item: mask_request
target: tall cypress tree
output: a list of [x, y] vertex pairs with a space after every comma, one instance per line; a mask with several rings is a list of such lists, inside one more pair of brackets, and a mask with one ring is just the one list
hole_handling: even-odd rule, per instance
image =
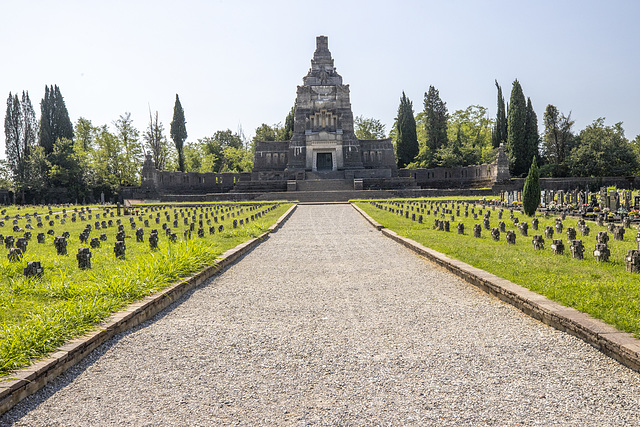
[[446, 104], [441, 99], [439, 95], [439, 91], [430, 85], [428, 92], [424, 96], [425, 127], [427, 138], [427, 146], [433, 153], [440, 148], [448, 145], [447, 129], [448, 115]]
[[539, 170], [538, 172], [536, 157], [533, 157], [529, 172], [525, 181], [522, 197], [523, 203], [523, 211], [529, 216], [534, 216], [537, 208], [540, 202], [541, 191], [539, 181]]
[[495, 83], [498, 92], [497, 97], [497, 108], [496, 121], [493, 128], [492, 133], [492, 144], [493, 148], [497, 148], [502, 144], [506, 145], [507, 141], [508, 128], [506, 114], [505, 104], [503, 95], [502, 90], [496, 79]]
[[170, 135], [175, 144], [178, 156], [178, 167], [180, 171], [185, 172], [185, 163], [183, 147], [187, 137], [186, 124], [184, 112], [179, 99], [178, 94], [176, 94], [176, 99], [174, 109], [173, 119], [170, 125]]
[[525, 160], [528, 160], [526, 167], [529, 168], [531, 159], [539, 157], [539, 144], [540, 140], [538, 127], [537, 116], [533, 109], [531, 99], [527, 98], [526, 120], [525, 125], [525, 139], [526, 155]]
[[527, 112], [526, 101], [521, 87], [517, 79], [513, 83], [508, 112], [508, 126], [506, 151], [510, 159], [511, 171], [514, 176], [520, 176], [527, 172], [528, 167], [530, 160], [526, 146], [526, 120]]
[[406, 96], [403, 91], [398, 110], [397, 123], [397, 138], [396, 147], [398, 168], [403, 168], [414, 160], [419, 151], [419, 147], [417, 137], [416, 124], [411, 101]]
[[45, 87], [45, 95], [41, 102], [41, 112], [39, 136], [39, 143], [44, 149], [46, 156], [53, 152], [54, 145], [57, 139], [65, 138], [71, 140], [74, 138], [73, 127], [64, 100], [57, 85], [53, 86]]

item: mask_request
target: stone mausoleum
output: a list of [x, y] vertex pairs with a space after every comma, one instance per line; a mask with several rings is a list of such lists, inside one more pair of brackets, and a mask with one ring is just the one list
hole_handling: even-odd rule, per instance
[[329, 177], [334, 179], [373, 178], [389, 178], [396, 175], [396, 163], [393, 145], [390, 139], [378, 140], [359, 140], [354, 133], [354, 121], [351, 107], [349, 85], [343, 84], [343, 80], [334, 67], [334, 61], [328, 48], [328, 37], [319, 35], [316, 40], [316, 48], [308, 74], [303, 79], [303, 84], [297, 87], [293, 135], [290, 141], [282, 142], [257, 142], [255, 149], [254, 166], [254, 178], [259, 180], [320, 178]]
[[[349, 85], [344, 84], [334, 65], [326, 36], [318, 36], [310, 70], [303, 78], [303, 84], [298, 86], [294, 112], [293, 136], [288, 142], [260, 141], [256, 143], [253, 171], [240, 173], [217, 173], [177, 172], [157, 170], [151, 156], [147, 156], [142, 169], [141, 187], [121, 188], [120, 193], [124, 199], [171, 200], [274, 199], [325, 200], [378, 197], [416, 197], [423, 195], [422, 190], [456, 188], [492, 188], [497, 191], [496, 185], [503, 186], [510, 181], [508, 160], [501, 146], [495, 163], [452, 168], [414, 169], [397, 169], [393, 144], [390, 139], [376, 140], [359, 140], [355, 135], [353, 114], [351, 109]], [[322, 199], [322, 192], [331, 194]]]

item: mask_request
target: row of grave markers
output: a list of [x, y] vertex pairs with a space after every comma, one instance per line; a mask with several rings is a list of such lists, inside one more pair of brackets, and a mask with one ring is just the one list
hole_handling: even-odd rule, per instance
[[[205, 222], [210, 235], [224, 232], [224, 225], [219, 222], [233, 218], [232, 225], [234, 229], [254, 221], [276, 208], [280, 203], [270, 204], [259, 203], [252, 205], [227, 205], [208, 207], [195, 208], [194, 212], [187, 208], [173, 208], [173, 227], [179, 227], [178, 218], [183, 218], [183, 224], [189, 227], [183, 231], [184, 239], [190, 239], [195, 232], [196, 220], [198, 225], [197, 235], [200, 239], [205, 237]], [[12, 262], [21, 261], [27, 250], [28, 243], [32, 236], [31, 231], [20, 229], [18, 219], [24, 219], [27, 225], [31, 225], [31, 215], [27, 214], [23, 216], [17, 215], [13, 221], [13, 232], [24, 232], [24, 236], [16, 239], [12, 236], [4, 236], [0, 233], [0, 244], [4, 244], [9, 251], [7, 258]], [[131, 229], [135, 230], [136, 242], [144, 242], [144, 229], [136, 224], [136, 219], [146, 227], [150, 226], [149, 219], [155, 218], [156, 224], [160, 224], [161, 211], [164, 211], [166, 221], [171, 221], [171, 215], [160, 207], [151, 207], [138, 212], [138, 215], [129, 217]], [[108, 240], [105, 232], [90, 240], [90, 248], [80, 247], [76, 256], [80, 270], [91, 268], [92, 249], [99, 248], [102, 242]], [[115, 258], [124, 259], [126, 251], [125, 237], [127, 238], [122, 220], [116, 219], [117, 229], [114, 246]], [[79, 235], [80, 243], [88, 243], [92, 228], [98, 230], [114, 226], [113, 220], [96, 221], [101, 218], [98, 212], [93, 228], [89, 223]], [[23, 274], [28, 277], [40, 277], [45, 273], [40, 261], [28, 261]], [[67, 240], [71, 234], [66, 231], [61, 235], [54, 238], [54, 246], [58, 255], [67, 255]], [[158, 249], [159, 234], [157, 229], [152, 229], [148, 240], [151, 250]], [[163, 221], [162, 227], [169, 242], [177, 242], [177, 234]], [[91, 209], [81, 208], [80, 221], [87, 221], [92, 219]], [[37, 238], [38, 243], [45, 243], [46, 239], [45, 233], [38, 233]], [[59, 219], [62, 226], [68, 213], [63, 209], [63, 218], [56, 214], [54, 219]], [[109, 214], [112, 218], [115, 213], [106, 209], [103, 219]], [[54, 229], [49, 229], [46, 234], [54, 236]], [[50, 210], [44, 219], [48, 220], [53, 214]], [[72, 212], [72, 221], [76, 221], [76, 212]], [[5, 226], [4, 221], [0, 221], [0, 228]], [[42, 224], [37, 213], [33, 215]], [[55, 222], [51, 220], [48, 225], [54, 226]], [[148, 219], [144, 218], [149, 211]], [[212, 220], [216, 225], [211, 224]], [[5, 216], [5, 220], [10, 218]]]
[[[440, 231], [450, 232], [452, 223], [456, 216], [461, 217], [460, 204], [456, 204], [455, 215], [446, 202], [422, 202], [412, 201], [402, 202], [390, 201], [384, 202], [372, 201], [368, 203], [377, 208], [403, 217], [419, 223], [425, 223], [425, 215], [441, 216], [434, 219], [433, 228]], [[563, 222], [565, 215], [555, 220], [555, 226], [545, 226], [544, 237], [540, 234], [533, 235], [532, 243], [535, 250], [544, 250], [545, 238], [552, 240], [551, 248], [554, 254], [563, 255], [565, 248], [562, 239], [553, 239], [554, 231], [558, 234], [562, 233], [564, 227]], [[501, 233], [505, 233], [506, 244], [514, 245], [516, 241], [516, 234], [514, 230], [506, 230], [506, 225], [504, 221], [500, 220], [497, 227], [490, 227], [491, 209], [486, 209], [483, 220], [483, 224], [474, 224], [473, 235], [477, 238], [481, 237], [482, 229], [489, 230], [493, 241], [499, 241]], [[583, 259], [585, 250], [582, 240], [577, 239], [577, 232], [575, 227], [567, 227], [566, 231], [571, 257], [575, 259]], [[600, 262], [609, 262], [610, 251], [607, 245], [609, 238], [608, 232], [600, 231], [596, 237], [597, 242], [593, 254], [594, 258]], [[640, 231], [636, 236], [637, 249], [630, 249], [624, 259], [628, 272], [640, 273]], [[624, 241], [625, 228], [630, 228], [630, 221], [626, 221], [620, 226], [611, 223], [606, 226], [613, 235], [615, 240]], [[527, 222], [520, 222], [518, 218], [514, 216], [513, 210], [509, 210], [510, 218], [522, 236], [528, 236], [529, 226]], [[583, 236], [589, 236], [590, 228], [583, 219], [579, 219], [577, 224], [579, 230]], [[475, 213], [475, 203], [470, 210], [475, 220], [483, 213], [482, 209]], [[460, 222], [456, 225], [458, 234], [465, 234], [464, 223]], [[536, 218], [532, 218], [532, 230], [538, 230], [540, 221]], [[469, 217], [469, 203], [464, 203], [464, 216]], [[504, 209], [499, 209], [498, 218], [502, 220]]]
[[[547, 208], [552, 205], [560, 207], [567, 207], [575, 204], [578, 210], [582, 210], [584, 206], [597, 207], [602, 210], [607, 209], [614, 213], [623, 208], [628, 212], [635, 209], [636, 210], [640, 209], [640, 195], [633, 196], [632, 190], [608, 190], [603, 187], [596, 193], [591, 193], [579, 190], [568, 191], [558, 190], [541, 190], [540, 208]], [[500, 195], [500, 200], [503, 205], [510, 206], [515, 202], [522, 202], [522, 191], [502, 191]]]

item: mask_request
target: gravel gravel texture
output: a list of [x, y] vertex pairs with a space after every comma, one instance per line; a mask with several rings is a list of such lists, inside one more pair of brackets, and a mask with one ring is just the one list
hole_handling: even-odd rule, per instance
[[348, 205], [324, 206], [301, 206], [277, 233], [230, 268], [152, 320], [106, 343], [75, 367], [1, 417], [0, 424], [22, 426], [321, 425], [640, 425], [640, 376], [577, 339], [557, 331], [483, 293], [376, 232]]

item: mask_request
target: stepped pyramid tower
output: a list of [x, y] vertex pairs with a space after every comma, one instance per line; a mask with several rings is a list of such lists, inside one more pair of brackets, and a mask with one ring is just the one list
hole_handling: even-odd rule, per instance
[[351, 109], [349, 85], [344, 84], [334, 65], [334, 61], [328, 48], [328, 37], [319, 35], [316, 39], [316, 47], [309, 71], [303, 78], [303, 84], [297, 87], [297, 95], [295, 104], [294, 129], [292, 139], [286, 142], [257, 142], [254, 163], [254, 173], [258, 174], [258, 179], [285, 179], [300, 178], [304, 172], [330, 172], [353, 171], [348, 174], [355, 177], [389, 177], [396, 174], [396, 164], [393, 146], [390, 139], [361, 141], [355, 136], [353, 114]]

